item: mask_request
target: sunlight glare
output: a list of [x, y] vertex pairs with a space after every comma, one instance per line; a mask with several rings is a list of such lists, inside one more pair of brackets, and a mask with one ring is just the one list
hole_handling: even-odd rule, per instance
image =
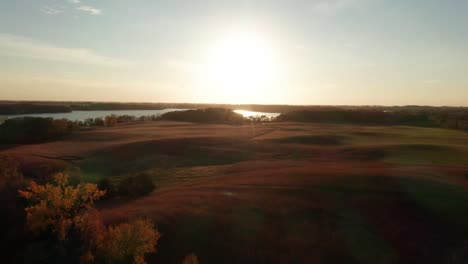
[[257, 34], [248, 32], [230, 34], [216, 42], [208, 53], [204, 78], [206, 83], [211, 86], [215, 87], [223, 96], [233, 103], [243, 103], [250, 98], [258, 97], [267, 92], [273, 81], [275, 73], [275, 64], [273, 51], [270, 43]]

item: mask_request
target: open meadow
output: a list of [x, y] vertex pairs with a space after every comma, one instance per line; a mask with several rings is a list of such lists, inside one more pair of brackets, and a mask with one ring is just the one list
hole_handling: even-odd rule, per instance
[[76, 0], [0, 1], [0, 264], [302, 264], [468, 264], [468, 33], [468, 0], [286, 0], [139, 0]]
[[40, 177], [50, 171], [64, 169], [72, 176], [79, 175], [83, 181], [97, 183], [106, 177], [116, 184], [126, 176], [141, 173], [149, 174], [157, 188], [147, 196], [136, 198], [111, 198], [97, 204], [106, 224], [114, 224], [140, 217], [153, 219], [162, 235], [158, 244], [158, 252], [147, 259], [151, 263], [179, 263], [186, 254], [195, 253], [202, 263], [460, 263], [467, 259], [468, 215], [468, 133], [456, 130], [402, 126], [368, 126], [275, 122], [246, 125], [199, 124], [180, 122], [159, 121], [135, 124], [123, 124], [112, 127], [83, 128], [61, 140], [39, 144], [21, 145], [4, 145], [0, 151], [19, 160], [24, 174], [29, 177]]

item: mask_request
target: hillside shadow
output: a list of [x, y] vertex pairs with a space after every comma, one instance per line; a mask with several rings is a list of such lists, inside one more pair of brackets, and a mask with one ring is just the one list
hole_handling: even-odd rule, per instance
[[230, 164], [240, 162], [248, 159], [253, 153], [253, 146], [248, 141], [244, 141], [227, 138], [177, 138], [173, 139], [156, 140], [132, 143], [108, 149], [80, 162], [79, 166], [83, 172], [90, 180], [94, 181], [109, 176], [116, 176], [139, 172], [154, 168], [175, 168], [199, 166], [209, 166]]
[[305, 135], [303, 136], [297, 136], [278, 138], [274, 139], [270, 139], [270, 141], [281, 143], [295, 144], [316, 145], [329, 146], [344, 145], [346, 137], [333, 135]]

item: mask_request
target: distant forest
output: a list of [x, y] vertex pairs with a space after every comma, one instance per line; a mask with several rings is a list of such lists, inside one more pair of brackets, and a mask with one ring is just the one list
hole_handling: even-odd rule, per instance
[[[327, 123], [344, 123], [378, 125], [400, 125], [419, 126], [442, 127], [465, 130], [468, 130], [468, 107], [443, 107], [421, 106], [318, 106], [296, 105], [266, 105], [244, 104], [235, 105], [231, 104], [201, 104], [179, 103], [118, 103], [96, 102], [30, 102], [0, 101], [0, 115], [32, 114], [37, 113], [65, 113], [73, 111], [116, 110], [158, 110], [170, 108], [183, 109], [191, 109], [222, 108], [230, 110], [238, 109], [261, 112], [282, 113], [276, 121], [306, 122]], [[171, 114], [181, 118], [178, 114]]]
[[275, 105], [264, 105], [244, 104], [240, 105], [230, 104], [204, 104], [182, 103], [129, 103], [107, 102], [30, 102], [8, 101], [0, 101], [0, 115], [34, 114], [37, 113], [65, 113], [73, 111], [85, 111], [108, 110], [159, 110], [171, 108], [178, 109], [193, 109], [216, 108], [221, 108], [233, 110], [239, 109], [252, 111], [281, 113], [298, 110], [310, 109], [310, 106]]
[[284, 113], [293, 111], [306, 110], [328, 111], [329, 110], [350, 110], [385, 111], [395, 112], [400, 111], [416, 113], [417, 112], [468, 112], [468, 107], [443, 107], [421, 106], [412, 105], [408, 106], [344, 106], [310, 105], [274, 105], [252, 104], [205, 104], [183, 103], [137, 103], [115, 102], [76, 102], [36, 101], [0, 101], [0, 115], [32, 114], [39, 113], [65, 113], [73, 111], [119, 110], [158, 110], [171, 108], [180, 109], [190, 109], [221, 108], [235, 110], [239, 109], [253, 111], [275, 113]]
[[397, 125], [402, 126], [439, 127], [463, 130], [468, 130], [468, 108], [446, 107], [427, 107], [410, 106], [406, 107], [362, 107], [346, 108], [337, 107], [319, 108], [287, 112], [277, 117], [275, 121], [284, 122], [300, 122], [323, 123], [345, 124], [368, 125], [391, 126]]

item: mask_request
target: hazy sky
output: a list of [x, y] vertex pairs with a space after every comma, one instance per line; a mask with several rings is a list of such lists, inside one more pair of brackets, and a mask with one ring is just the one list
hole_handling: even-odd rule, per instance
[[468, 105], [468, 0], [234, 0], [230, 1], [210, 0], [0, 0], [0, 99], [25, 100], [147, 101], [160, 102], [323, 104], [373, 104], [394, 105], [417, 104], [440, 105]]

